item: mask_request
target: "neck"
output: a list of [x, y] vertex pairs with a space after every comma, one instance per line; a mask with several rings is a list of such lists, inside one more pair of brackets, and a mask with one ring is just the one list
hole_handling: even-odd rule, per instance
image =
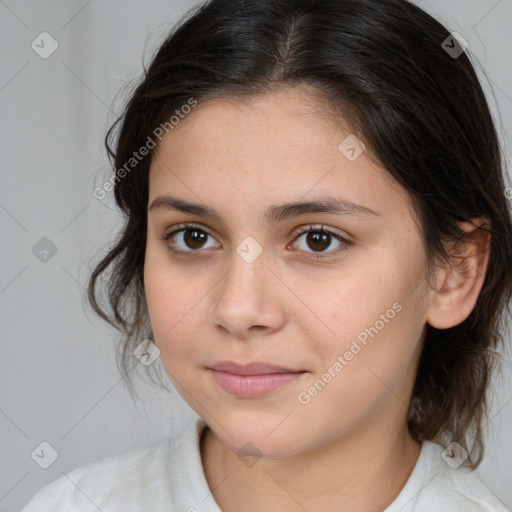
[[280, 512], [295, 512], [302, 509], [344, 512], [380, 512], [389, 506], [398, 495], [409, 477], [419, 456], [421, 445], [410, 436], [404, 418], [400, 415], [398, 424], [384, 421], [378, 422], [380, 428], [375, 428], [375, 416], [370, 426], [364, 426], [312, 450], [281, 459], [258, 459], [255, 464], [247, 465], [208, 428], [202, 433], [201, 450], [205, 475], [213, 495], [223, 512], [269, 510]]

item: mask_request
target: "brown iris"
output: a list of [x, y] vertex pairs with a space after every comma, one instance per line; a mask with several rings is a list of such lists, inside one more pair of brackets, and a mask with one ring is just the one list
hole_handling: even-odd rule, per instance
[[307, 243], [310, 244], [311, 248], [315, 249], [315, 247], [321, 251], [329, 247], [330, 243], [330, 234], [319, 231], [312, 231], [307, 234]]
[[204, 243], [208, 234], [196, 229], [188, 229], [183, 233], [184, 240], [188, 247], [192, 249], [200, 249]]

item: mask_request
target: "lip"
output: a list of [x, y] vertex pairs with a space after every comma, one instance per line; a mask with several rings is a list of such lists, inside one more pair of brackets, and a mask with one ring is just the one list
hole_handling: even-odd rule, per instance
[[279, 373], [298, 373], [303, 370], [295, 370], [274, 364], [263, 362], [253, 362], [245, 364], [240, 364], [230, 361], [222, 361], [211, 366], [210, 369], [220, 371], [228, 372], [239, 375], [261, 375]]
[[253, 398], [266, 395], [289, 383], [307, 373], [306, 371], [299, 371], [272, 364], [260, 362], [256, 362], [243, 365], [232, 362], [221, 362], [210, 367], [215, 381], [224, 391], [232, 395], [243, 398]]

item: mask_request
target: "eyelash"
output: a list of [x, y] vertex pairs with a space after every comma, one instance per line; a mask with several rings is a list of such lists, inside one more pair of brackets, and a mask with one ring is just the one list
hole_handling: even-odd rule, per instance
[[[298, 228], [294, 241], [305, 233], [316, 233], [329, 234], [344, 245], [344, 248], [339, 248], [334, 251], [327, 251], [327, 256], [323, 253], [309, 253], [313, 259], [318, 259], [332, 257], [348, 249], [352, 246], [352, 243], [340, 235], [330, 230], [323, 229], [323, 225], [319, 228], [313, 225]], [[191, 223], [184, 223], [178, 225], [171, 231], [165, 233], [161, 238], [161, 240], [167, 241], [177, 233], [191, 229], [194, 229], [202, 232], [213, 238], [212, 235], [198, 225]], [[168, 248], [172, 253], [187, 257], [197, 257], [197, 253], [201, 250], [194, 250], [184, 251], [180, 249], [171, 248], [168, 244]]]

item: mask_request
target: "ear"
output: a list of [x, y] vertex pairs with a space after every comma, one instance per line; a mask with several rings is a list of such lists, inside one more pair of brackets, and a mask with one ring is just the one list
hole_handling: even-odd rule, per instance
[[436, 290], [433, 290], [433, 299], [429, 307], [427, 315], [427, 323], [438, 329], [446, 329], [460, 324], [470, 315], [474, 308], [483, 285], [489, 259], [490, 247], [490, 241], [489, 222], [484, 218], [476, 218], [458, 225], [465, 231], [466, 237], [453, 243], [447, 250], [450, 257], [449, 263], [444, 262], [437, 267], [436, 274]]

